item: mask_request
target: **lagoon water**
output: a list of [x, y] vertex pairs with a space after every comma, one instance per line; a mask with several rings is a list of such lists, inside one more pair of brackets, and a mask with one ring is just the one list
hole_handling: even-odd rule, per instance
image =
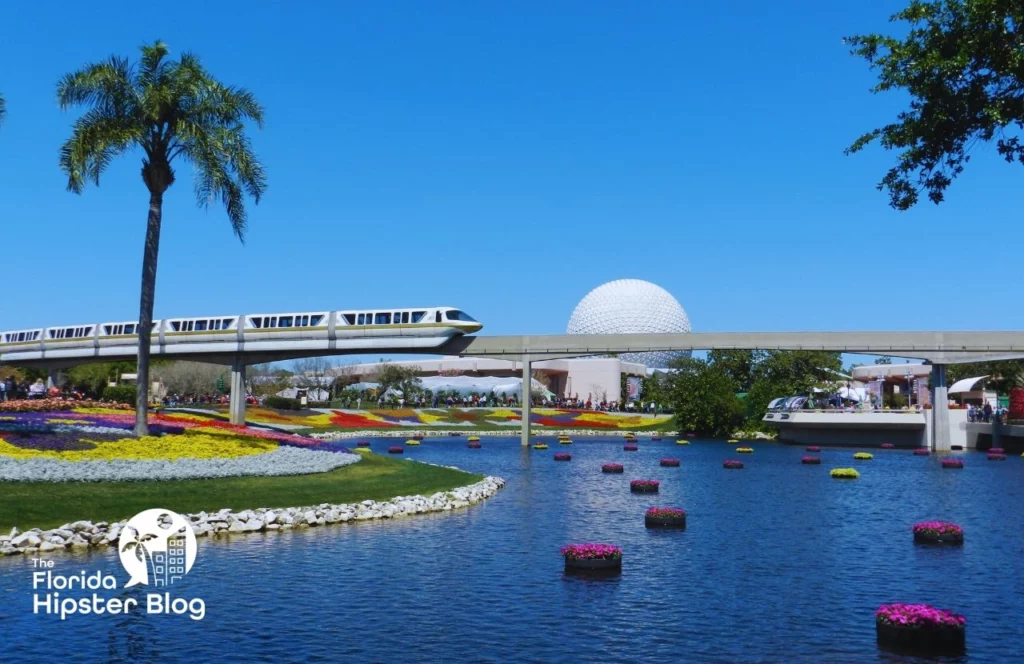
[[[5, 662], [73, 657], [76, 662], [270, 661], [433, 662], [907, 662], [916, 660], [877, 649], [873, 613], [884, 602], [926, 602], [967, 615], [967, 655], [951, 661], [1006, 662], [1021, 658], [1024, 608], [1024, 458], [989, 463], [981, 453], [964, 453], [964, 470], [941, 470], [938, 457], [915, 457], [905, 450], [873, 450], [873, 461], [853, 461], [853, 449], [824, 449], [820, 466], [801, 466], [802, 448], [760, 443], [752, 455], [737, 455], [732, 444], [696, 441], [687, 447], [640, 437], [640, 452], [625, 452], [619, 439], [588, 439], [543, 451], [523, 450], [515, 438], [484, 438], [482, 450], [468, 450], [464, 438], [428, 439], [404, 457], [505, 477], [509, 485], [486, 504], [452, 513], [219, 540], [202, 540], [193, 572], [172, 587], [174, 596], [205, 599], [207, 617], [198, 623], [185, 616], [74, 616], [65, 621], [32, 613], [31, 569], [24, 557], [0, 559], [0, 641]], [[559, 548], [567, 542], [610, 542], [624, 548], [623, 573], [612, 580], [565, 577]], [[965, 527], [963, 548], [929, 548], [913, 544], [910, 525], [925, 519], [952, 520]], [[114, 552], [51, 556], [61, 574], [97, 570], [125, 577]], [[689, 527], [684, 531], [646, 531], [642, 512], [653, 504], [686, 508]], [[662, 480], [659, 495], [631, 495], [628, 482], [638, 477]], [[832, 480], [827, 473], [833, 467], [858, 467], [859, 481]], [[600, 464], [612, 460], [626, 465], [622, 475], [601, 474]], [[668, 455], [683, 460], [680, 468], [661, 468], [657, 460]], [[744, 460], [745, 470], [723, 470], [727, 457]], [[554, 452], [572, 452], [572, 462], [553, 462]], [[381, 454], [392, 440], [373, 440], [372, 449]]]

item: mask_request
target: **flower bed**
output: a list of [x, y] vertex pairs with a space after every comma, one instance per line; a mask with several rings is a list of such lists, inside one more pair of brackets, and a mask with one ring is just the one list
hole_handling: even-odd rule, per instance
[[194, 416], [174, 417], [155, 415], [150, 417], [151, 435], [140, 438], [130, 437], [135, 415], [121, 410], [102, 408], [79, 408], [72, 411], [43, 412], [35, 411], [5, 411], [0, 417], [0, 481], [129, 481], [289, 475], [325, 472], [358, 461], [359, 457], [337, 444], [284, 433], [231, 425], [221, 421]]
[[805, 451], [810, 452], [814, 452], [816, 453], [821, 451], [821, 448], [818, 446], [809, 446], [805, 448]]
[[965, 617], [951, 611], [922, 604], [888, 604], [880, 607], [875, 613], [877, 638], [880, 645], [905, 651], [940, 654], [961, 654], [965, 648]]
[[571, 544], [563, 547], [560, 552], [564, 559], [566, 571], [585, 571], [594, 570], [603, 571], [620, 570], [622, 561], [622, 548], [613, 545], [593, 543]]
[[602, 465], [602, 473], [624, 473], [624, 468], [622, 464], [614, 463], [607, 463]]
[[570, 453], [557, 453], [553, 455], [555, 461], [571, 461], [572, 457]]
[[639, 446], [635, 445], [628, 444], [623, 446], [623, 450], [633, 452], [638, 451], [638, 447]]
[[686, 512], [681, 509], [669, 507], [650, 507], [645, 514], [645, 526], [648, 528], [671, 528], [686, 529]]
[[830, 470], [830, 477], [837, 479], [855, 479], [859, 478], [859, 473], [855, 469], [849, 468], [838, 468]]
[[821, 461], [820, 457], [806, 455], [801, 458], [801, 463], [805, 465], [820, 465]]
[[662, 458], [660, 461], [660, 466], [665, 467], [680, 467], [680, 460], [673, 458]]
[[930, 455], [930, 450], [923, 448], [918, 448], [913, 451], [913, 455], [920, 456], [926, 456]]
[[1006, 454], [989, 452], [987, 455], [987, 459], [991, 461], [1004, 461], [1008, 458]]
[[405, 449], [401, 446], [389, 446], [386, 451], [390, 454], [403, 454]]
[[959, 459], [942, 459], [941, 464], [942, 468], [957, 469], [962, 469], [964, 466], [963, 461]]
[[470, 441], [467, 443], [467, 447], [471, 449], [480, 449], [481, 447], [481, 443], [477, 441]]
[[68, 411], [73, 409], [98, 408], [122, 411], [134, 411], [134, 406], [127, 404], [88, 400], [69, 400], [58, 398], [48, 398], [36, 400], [12, 400], [0, 402], [0, 412], [17, 412], [21, 413], [38, 412]]
[[660, 482], [656, 480], [644, 479], [636, 479], [630, 481], [630, 490], [634, 493], [655, 493], [659, 492]]
[[881, 443], [880, 448], [883, 449], [894, 449], [894, 446], [895, 447], [893, 443]]
[[723, 462], [723, 467], [726, 469], [743, 469], [744, 465], [741, 461], [737, 460], [727, 460]]
[[963, 545], [963, 528], [957, 524], [939, 521], [927, 521], [914, 524], [912, 530], [915, 543]]
[[855, 453], [853, 458], [856, 460], [869, 460], [873, 459], [873, 455], [869, 453], [861, 452], [857, 452], [859, 453]]

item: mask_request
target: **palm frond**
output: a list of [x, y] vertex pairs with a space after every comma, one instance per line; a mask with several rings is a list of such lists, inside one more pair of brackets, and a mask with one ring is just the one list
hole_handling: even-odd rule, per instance
[[73, 106], [80, 105], [104, 107], [113, 110], [122, 109], [135, 103], [137, 99], [132, 80], [132, 67], [126, 59], [113, 56], [106, 61], [88, 65], [78, 71], [67, 74], [57, 84], [57, 98], [62, 110], [67, 110]]
[[98, 186], [100, 176], [112, 159], [126, 151], [141, 139], [141, 128], [133, 117], [124, 118], [109, 115], [102, 110], [94, 108], [77, 120], [71, 136], [61, 148], [59, 159], [60, 166], [68, 178], [68, 189], [76, 193], [81, 193], [87, 180], [91, 180]]
[[142, 55], [140, 59], [137, 80], [138, 87], [156, 86], [157, 82], [167, 70], [167, 64], [163, 60], [169, 53], [169, 47], [165, 43], [158, 39], [151, 45], [141, 46]]
[[2, 124], [5, 119], [6, 115], [6, 103], [4, 98], [2, 94], [0, 94], [0, 124]]

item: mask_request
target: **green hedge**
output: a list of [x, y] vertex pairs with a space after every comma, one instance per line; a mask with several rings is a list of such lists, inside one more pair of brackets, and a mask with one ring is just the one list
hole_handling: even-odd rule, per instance
[[301, 410], [301, 405], [299, 399], [292, 399], [274, 396], [271, 396], [266, 398], [264, 405], [269, 408], [280, 410]]
[[108, 386], [104, 387], [102, 394], [102, 399], [109, 401], [134, 405], [136, 401], [136, 386], [132, 385], [119, 385], [114, 387]]

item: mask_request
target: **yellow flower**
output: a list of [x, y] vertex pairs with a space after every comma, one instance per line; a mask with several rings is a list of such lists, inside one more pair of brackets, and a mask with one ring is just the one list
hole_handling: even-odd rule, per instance
[[859, 478], [859, 472], [852, 468], [837, 468], [830, 471], [831, 477], [839, 479], [855, 479]]
[[20, 459], [43, 458], [61, 459], [71, 461], [129, 459], [136, 460], [170, 460], [188, 458], [200, 459], [233, 458], [270, 452], [279, 446], [274, 441], [219, 431], [212, 433], [192, 429], [176, 435], [150, 436], [139, 438], [126, 438], [110, 442], [90, 441], [84, 433], [82, 441], [93, 443], [96, 447], [87, 450], [49, 451], [21, 448], [0, 439], [0, 455]]

